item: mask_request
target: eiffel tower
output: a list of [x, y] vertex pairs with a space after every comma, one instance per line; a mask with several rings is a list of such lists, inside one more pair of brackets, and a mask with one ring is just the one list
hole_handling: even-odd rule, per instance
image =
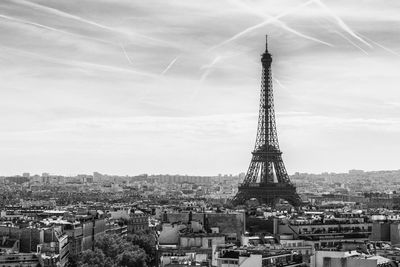
[[244, 204], [248, 199], [255, 198], [261, 203], [274, 206], [280, 198], [287, 201], [292, 205], [296, 207], [301, 206], [301, 200], [296, 191], [296, 187], [291, 182], [288, 175], [281, 156], [282, 152], [280, 151], [276, 129], [271, 69], [272, 57], [268, 50], [268, 45], [266, 41], [266, 50], [261, 59], [262, 65], [262, 80], [259, 113], [257, 134], [254, 151], [252, 153], [252, 157], [249, 168], [243, 182], [239, 185], [237, 194], [232, 201], [234, 205]]

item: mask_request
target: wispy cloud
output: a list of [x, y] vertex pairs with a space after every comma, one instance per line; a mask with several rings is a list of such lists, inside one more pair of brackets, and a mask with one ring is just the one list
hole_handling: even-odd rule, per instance
[[351, 118], [347, 117], [329, 116], [323, 116], [314, 114], [306, 113], [278, 113], [281, 117], [281, 124], [286, 127], [301, 127], [317, 125], [321, 130], [324, 128], [340, 128], [348, 130], [355, 130], [353, 129], [362, 130], [376, 131], [395, 132], [400, 132], [400, 119], [396, 117], [386, 118], [381, 119], [373, 118], [367, 118], [359, 117]]
[[174, 58], [168, 65], [161, 73], [161, 75], [165, 75], [169, 70], [175, 63], [178, 59], [180, 57], [178, 56]]
[[277, 20], [283, 17], [295, 12], [301, 8], [302, 8], [314, 2], [312, 0], [304, 3], [294, 8], [290, 9], [289, 8], [285, 11], [278, 15], [268, 19], [261, 23], [252, 26], [247, 28], [244, 30], [236, 34], [230, 38], [208, 49], [210, 51], [225, 45], [249, 33], [255, 30], [265, 26], [276, 21]]
[[311, 36], [307, 35], [296, 30], [291, 27], [290, 27], [285, 23], [277, 18], [274, 18], [263, 11], [243, 2], [242, 0], [232, 0], [230, 1], [234, 3], [240, 7], [244, 8], [252, 13], [252, 14], [256, 14], [261, 17], [268, 20], [272, 18], [272, 23], [278, 26], [287, 31], [303, 38], [309, 40], [322, 44], [332, 47], [334, 46], [330, 43]]
[[48, 26], [38, 23], [22, 19], [0, 14], [0, 18], [2, 18], [13, 22], [18, 23], [24, 24], [52, 31], [59, 33], [76, 37], [90, 40], [98, 42], [115, 46], [115, 44], [111, 42], [104, 40], [83, 35], [74, 33]]
[[286, 86], [283, 85], [280, 81], [281, 80], [276, 79], [278, 78], [273, 77], [273, 80], [281, 87], [285, 89], [287, 89]]
[[126, 37], [132, 37], [134, 36], [152, 42], [165, 45], [172, 45], [172, 43], [157, 39], [150, 36], [145, 35], [137, 33], [132, 31], [128, 33], [123, 31], [98, 22], [81, 17], [73, 14], [40, 4], [31, 2], [26, 0], [17, 0], [17, 4], [25, 5], [33, 8], [36, 10], [41, 10], [45, 12], [53, 14], [61, 17], [78, 21], [110, 32], [122, 35]]
[[127, 53], [125, 48], [123, 44], [121, 44], [121, 47], [126, 58], [129, 64], [134, 65], [131, 59]]
[[343, 34], [338, 31], [335, 31], [336, 35], [337, 34], [347, 41], [356, 48], [363, 52], [364, 54], [368, 55], [368, 52], [357, 44]]
[[40, 4], [24, 0], [17, 0], [16, 3], [28, 6], [37, 10], [41, 10], [58, 16], [75, 20], [106, 30], [113, 32], [117, 31], [113, 28], [88, 19], [83, 18], [79, 16], [68, 13], [57, 9]]
[[222, 58], [221, 56], [216, 56], [210, 64], [204, 65], [200, 68], [205, 70], [200, 79], [201, 82], [203, 82], [208, 76], [211, 72], [212, 70], [215, 66]]
[[47, 61], [53, 63], [70, 66], [85, 69], [93, 69], [101, 71], [112, 72], [132, 74], [141, 76], [150, 77], [156, 77], [156, 75], [149, 73], [143, 72], [111, 65], [106, 65], [97, 63], [82, 61], [78, 61], [53, 57], [45, 55], [22, 50], [3, 46], [3, 48], [13, 52], [14, 53], [31, 57]]
[[359, 35], [363, 36], [363, 37], [371, 42], [376, 45], [388, 52], [394, 55], [399, 57], [400, 55], [400, 53], [397, 52], [392, 49], [389, 48], [377, 42], [370, 39], [363, 35], [359, 34]]
[[4, 15], [0, 15], [0, 19], [1, 18], [12, 21], [13, 22], [25, 24], [48, 30], [53, 31], [64, 34], [72, 35], [76, 35], [62, 30], [61, 30], [51, 27], [41, 24], [25, 20], [19, 19]]
[[353, 37], [362, 43], [371, 48], [372, 46], [358, 35], [337, 15], [325, 4], [320, 0], [313, 0], [313, 1], [329, 14], [332, 18], [334, 18], [339, 26], [345, 31]]
[[[396, 154], [400, 149], [398, 140], [399, 128], [400, 78], [397, 71], [400, 67], [398, 44], [400, 40], [400, 6], [393, 1], [364, 1], [362, 9], [358, 0], [238, 0], [166, 1], [162, 0], [138, 1], [85, 0], [76, 5], [66, 1], [0, 0], [0, 31], [2, 35], [0, 42], [0, 113], [8, 116], [0, 116], [0, 146], [4, 152], [0, 157], [2, 167], [0, 175], [18, 173], [22, 168], [32, 172], [45, 171], [58, 173], [102, 171], [129, 174], [148, 172], [202, 174], [244, 172], [250, 159], [256, 131], [261, 69], [260, 54], [264, 52], [264, 35], [269, 35], [269, 50], [274, 58], [272, 67], [278, 132], [288, 171], [332, 171], [359, 163], [359, 168], [370, 168], [371, 153], [380, 157], [371, 162], [381, 168], [397, 167]], [[310, 157], [304, 157], [304, 151], [309, 151]]]

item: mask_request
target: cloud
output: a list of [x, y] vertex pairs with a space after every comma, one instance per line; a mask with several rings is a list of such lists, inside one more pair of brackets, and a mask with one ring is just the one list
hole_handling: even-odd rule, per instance
[[177, 60], [178, 60], [179, 56], [177, 57], [175, 57], [168, 65], [161, 73], [162, 75], [166, 74], [169, 69], [174, 65]]
[[[250, 0], [192, 1], [82, 0], [76, 6], [67, 1], [45, 0], [0, 0], [1, 15], [0, 66], [0, 112], [7, 115], [0, 118], [0, 145], [5, 152], [0, 159], [4, 164], [3, 174], [17, 174], [21, 169], [59, 173], [90, 172], [94, 170], [127, 174], [146, 172], [163, 172], [196, 174], [235, 173], [245, 171], [249, 162], [256, 132], [261, 78], [260, 56], [265, 50], [265, 34], [269, 36], [269, 50], [273, 57], [272, 68], [278, 133], [289, 171], [317, 170], [333, 171], [353, 164], [362, 169], [377, 164], [376, 168], [389, 168], [397, 164], [399, 116], [396, 102], [400, 103], [398, 45], [400, 41], [399, 16], [400, 5], [394, 0], [380, 2], [364, 0], [362, 8], [357, 0], [325, 0], [321, 3], [302, 0]], [[385, 149], [388, 156], [373, 163], [366, 155], [379, 154]], [[350, 151], [343, 156], [342, 150]]]
[[129, 56], [126, 51], [124, 46], [121, 44], [121, 47], [125, 56], [129, 63], [129, 64], [134, 65], [134, 64]]
[[165, 45], [170, 45], [172, 44], [156, 38], [138, 33], [134, 31], [126, 32], [92, 20], [84, 18], [80, 16], [59, 10], [55, 8], [49, 7], [45, 5], [40, 4], [24, 0], [17, 0], [16, 3], [30, 7], [36, 10], [40, 10], [60, 17], [77, 21], [95, 27], [117, 34], [127, 37], [130, 41], [134, 41], [133, 37], [137, 37], [142, 39], [148, 42], [160, 44]]
[[277, 113], [280, 117], [280, 122], [281, 126], [286, 128], [291, 127], [295, 128], [312, 127], [318, 128], [322, 131], [327, 128], [332, 129], [342, 129], [346, 131], [354, 130], [355, 129], [360, 130], [364, 130], [376, 132], [393, 132], [397, 133], [400, 132], [400, 118], [395, 117], [389, 118], [366, 118], [360, 117], [352, 118], [346, 117], [324, 116], [307, 113]]
[[244, 30], [236, 34], [230, 38], [214, 46], [209, 49], [210, 51], [220, 47], [233, 41], [255, 30], [265, 26], [279, 19], [292, 13], [297, 11], [299, 9], [312, 3], [312, 1], [308, 1], [294, 8], [290, 9], [287, 10], [278, 15], [268, 19], [260, 23], [247, 28]]
[[371, 48], [372, 46], [358, 35], [338, 16], [326, 5], [320, 0], [312, 0], [318, 5], [325, 11], [333, 18], [334, 18], [339, 26], [345, 31], [353, 37], [362, 43]]
[[364, 49], [358, 45], [350, 39], [343, 34], [337, 31], [334, 32], [337, 34], [347, 41], [352, 45], [361, 51], [365, 54], [368, 55], [369, 53]]
[[398, 53], [395, 51], [379, 43], [368, 38], [364, 36], [363, 37], [373, 43], [379, 47], [392, 54], [399, 57], [400, 55], [400, 53]]
[[216, 64], [220, 61], [222, 57], [220, 56], [216, 56], [210, 64], [204, 65], [200, 68], [205, 70], [202, 76], [201, 77], [200, 81], [204, 81], [210, 73]]
[[252, 13], [264, 18], [265, 19], [272, 19], [272, 23], [276, 24], [277, 25], [283, 29], [289, 32], [306, 39], [309, 40], [322, 44], [332, 47], [333, 47], [333, 45], [329, 43], [313, 37], [300, 32], [290, 27], [285, 23], [284, 22], [269, 15], [265, 12], [255, 8], [248, 4], [245, 4], [243, 1], [239, 0], [231, 0], [232, 2], [236, 4], [240, 7], [244, 7], [245, 9], [250, 11]]
[[53, 63], [79, 68], [86, 69], [94, 69], [99, 71], [112, 72], [123, 73], [127, 73], [142, 76], [150, 77], [154, 77], [154, 75], [150, 73], [143, 72], [116, 66], [110, 65], [106, 65], [90, 62], [70, 60], [62, 59], [34, 53], [32, 52], [6, 47], [4, 47], [8, 50], [14, 53], [47, 61]]

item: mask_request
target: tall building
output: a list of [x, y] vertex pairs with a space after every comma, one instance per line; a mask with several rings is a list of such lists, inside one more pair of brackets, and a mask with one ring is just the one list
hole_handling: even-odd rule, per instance
[[295, 186], [291, 183], [281, 156], [282, 152], [280, 151], [276, 129], [274, 105], [271, 67], [272, 61], [272, 57], [268, 50], [267, 41], [266, 44], [266, 50], [261, 59], [262, 65], [262, 83], [260, 101], [258, 125], [255, 147], [252, 153], [252, 158], [246, 175], [242, 184], [239, 185], [238, 192], [233, 201], [236, 204], [243, 204], [248, 200], [255, 197], [260, 203], [264, 203], [273, 206], [280, 199], [286, 200], [294, 206], [301, 206], [301, 200], [296, 191]]

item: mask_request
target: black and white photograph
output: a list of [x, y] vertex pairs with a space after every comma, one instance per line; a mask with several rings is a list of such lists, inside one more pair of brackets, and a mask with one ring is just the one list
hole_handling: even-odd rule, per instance
[[0, 0], [0, 267], [344, 267], [399, 267], [400, 262], [400, 0], [8, 0]]

